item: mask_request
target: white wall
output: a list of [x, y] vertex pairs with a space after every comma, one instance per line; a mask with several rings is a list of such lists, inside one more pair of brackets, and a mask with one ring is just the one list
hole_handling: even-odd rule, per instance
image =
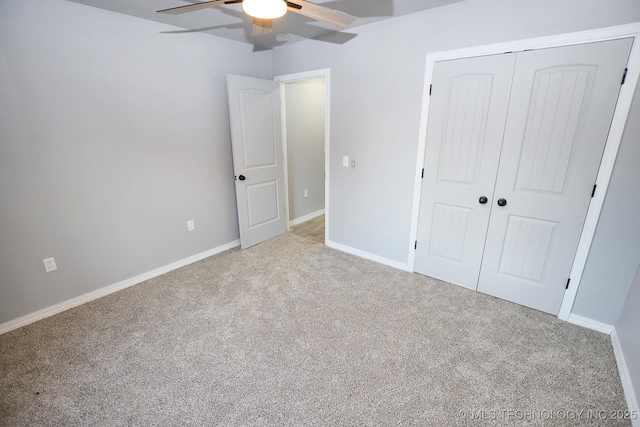
[[[17, 1], [0, 0], [0, 324], [52, 305], [236, 240], [238, 236], [226, 95], [225, 73], [271, 78], [270, 52], [253, 53], [251, 46], [200, 34], [162, 34], [176, 28], [61, 0]], [[59, 271], [45, 273], [41, 259], [55, 256]], [[195, 219], [196, 231], [187, 232], [186, 220]]]
[[[640, 263], [636, 270], [623, 308], [617, 323], [615, 326], [615, 330], [623, 357], [626, 362], [627, 379], [633, 391], [630, 395], [635, 395], [635, 399], [640, 398], [640, 356], [640, 310], [637, 309], [640, 305]], [[640, 410], [637, 406], [639, 403], [636, 399], [636, 403], [630, 402], [630, 405], [637, 405], [632, 410]], [[637, 419], [635, 425], [639, 425]]]
[[640, 211], [640, 128], [640, 85], [637, 85], [635, 94], [617, 157], [615, 166], [589, 254], [578, 293], [575, 300], [572, 313], [598, 321], [608, 325], [615, 325], [621, 312], [624, 300], [636, 272], [636, 267], [640, 261], [640, 221], [638, 215]]
[[[610, 26], [640, 21], [640, 8], [637, 0], [619, 0], [613, 8], [610, 3], [599, 0], [544, 0], [532, 2], [527, 0], [467, 0], [455, 4], [347, 30], [358, 35], [347, 43], [340, 45], [316, 41], [307, 41], [277, 48], [273, 54], [274, 74], [279, 75], [323, 68], [331, 69], [330, 199], [330, 241], [398, 263], [407, 263], [410, 247], [410, 228], [414, 178], [426, 53]], [[354, 169], [340, 167], [343, 154], [356, 158], [358, 166]]]
[[[286, 132], [289, 202], [289, 216], [290, 222], [294, 220], [324, 209], [325, 195], [324, 173], [325, 115], [325, 78], [320, 78], [285, 83]], [[304, 197], [304, 189], [308, 190], [308, 197]]]

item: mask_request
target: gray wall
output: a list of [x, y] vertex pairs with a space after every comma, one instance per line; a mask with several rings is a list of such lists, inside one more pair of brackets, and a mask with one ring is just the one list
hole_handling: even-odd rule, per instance
[[[447, 6], [386, 21], [349, 29], [356, 37], [342, 45], [310, 40], [277, 48], [273, 53], [273, 74], [278, 75], [324, 68], [331, 68], [331, 112], [329, 206], [331, 219], [329, 240], [400, 263], [408, 263], [411, 218], [425, 61], [427, 52], [440, 51], [616, 25], [640, 21], [640, 8], [637, 0], [618, 0], [613, 8], [610, 2], [599, 0], [543, 0], [534, 2], [522, 0], [467, 0]], [[341, 164], [343, 154], [357, 158], [356, 169], [343, 168]]]
[[640, 310], [637, 309], [640, 307], [640, 264], [639, 264], [627, 295], [625, 303], [615, 328], [626, 363], [630, 381], [634, 390], [635, 396], [640, 396], [640, 362], [640, 327]]
[[[324, 166], [325, 122], [325, 78], [320, 78], [286, 83], [285, 92], [287, 152], [290, 221], [324, 209], [325, 200]], [[304, 189], [308, 189], [308, 197], [304, 198]]]
[[[253, 53], [251, 46], [200, 34], [162, 34], [173, 27], [60, 0], [0, 1], [0, 319], [1, 323], [233, 241], [238, 238], [226, 92], [225, 73], [271, 78], [270, 52]], [[41, 259], [54, 256], [59, 270], [46, 274]], [[186, 220], [195, 219], [196, 231], [187, 232]]]
[[582, 279], [572, 312], [579, 315], [611, 325], [615, 325], [621, 310], [623, 302], [636, 271], [636, 267], [640, 261], [640, 176], [640, 86], [638, 84], [623, 136], [612, 176]]

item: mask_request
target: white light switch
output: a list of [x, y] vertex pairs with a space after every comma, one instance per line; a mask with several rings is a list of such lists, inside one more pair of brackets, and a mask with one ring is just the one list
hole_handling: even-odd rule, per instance
[[343, 156], [343, 167], [349, 167], [349, 156]]
[[304, 189], [303, 194], [305, 199], [306, 198], [308, 197], [308, 189]]
[[188, 219], [187, 224], [188, 231], [192, 231], [195, 230], [195, 225], [194, 220], [189, 220]]

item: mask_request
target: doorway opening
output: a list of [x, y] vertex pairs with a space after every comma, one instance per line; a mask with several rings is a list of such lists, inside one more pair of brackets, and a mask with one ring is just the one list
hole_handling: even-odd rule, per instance
[[281, 94], [283, 147], [285, 168], [285, 205], [287, 230], [320, 243], [324, 243], [328, 235], [328, 164], [329, 140], [329, 69], [279, 76], [274, 79], [280, 83]]

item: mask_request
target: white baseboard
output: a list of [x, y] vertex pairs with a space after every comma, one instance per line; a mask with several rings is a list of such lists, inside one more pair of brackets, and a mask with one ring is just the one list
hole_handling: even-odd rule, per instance
[[325, 209], [322, 209], [317, 211], [289, 221], [289, 227], [297, 225], [315, 218], [317, 217], [325, 214]]
[[640, 406], [636, 397], [635, 393], [621, 345], [615, 328], [614, 327], [610, 335], [610, 336], [620, 376], [627, 404], [629, 411], [637, 417], [635, 419], [631, 418], [632, 427], [640, 427]]
[[611, 334], [614, 327], [611, 325], [607, 324], [588, 318], [578, 315], [571, 313], [567, 320], [570, 323], [600, 332], [607, 334], [607, 335]]
[[326, 241], [325, 244], [327, 246], [350, 254], [386, 265], [405, 271], [412, 272], [413, 270], [407, 263], [403, 263], [392, 260], [364, 251], [357, 249], [344, 245], [331, 241]]
[[238, 246], [240, 244], [239, 239], [209, 250], [175, 262], [139, 275], [96, 290], [46, 308], [10, 321], [0, 324], [0, 335], [10, 331], [54, 315], [80, 305], [113, 293], [177, 269]]

